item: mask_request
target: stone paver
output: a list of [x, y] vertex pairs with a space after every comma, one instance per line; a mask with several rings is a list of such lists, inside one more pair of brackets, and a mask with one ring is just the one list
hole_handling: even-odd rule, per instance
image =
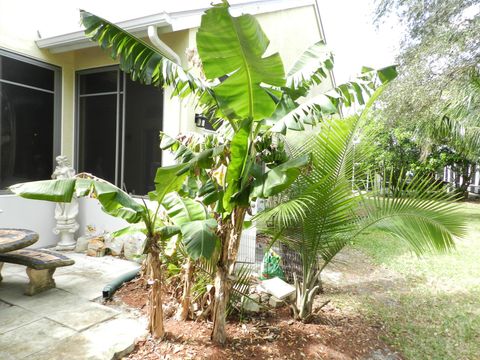
[[0, 299], [13, 305], [19, 306], [34, 312], [45, 314], [49, 313], [54, 310], [58, 310], [66, 307], [67, 309], [72, 304], [78, 302], [78, 297], [61, 289], [52, 289], [36, 295], [34, 296], [27, 296], [23, 294], [23, 286], [15, 286], [9, 287], [7, 283], [2, 282], [0, 285]]
[[27, 296], [23, 294], [28, 281], [25, 271], [25, 267], [6, 263], [2, 273], [4, 279], [0, 284], [0, 360], [35, 359], [78, 359], [107, 360], [131, 350], [135, 339], [145, 334], [146, 319], [132, 316], [126, 309], [115, 309], [91, 300], [101, 297], [103, 286], [123, 273], [138, 268], [139, 264], [110, 257], [94, 258], [75, 253], [66, 253], [76, 261], [75, 265], [57, 269], [54, 278], [58, 287], [33, 296]]
[[64, 341], [55, 344], [29, 357], [32, 360], [96, 360], [117, 359], [133, 350], [134, 344], [132, 340], [132, 333], [138, 337], [146, 335], [146, 323], [145, 319], [138, 319], [121, 316], [120, 317], [107, 322], [102, 323], [83, 332], [70, 337]]
[[107, 275], [98, 270], [82, 269], [82, 271], [73, 273], [61, 274], [54, 277], [58, 288], [62, 288], [64, 290], [87, 300], [93, 300], [102, 296], [102, 291], [105, 285], [117, 277], [119, 273], [111, 275]]
[[0, 308], [1, 319], [0, 324], [0, 335], [2, 334], [38, 320], [42, 317], [41, 315], [22, 308], [17, 306], [10, 306], [3, 310]]
[[11, 305], [2, 301], [0, 301], [0, 312], [3, 309], [9, 308]]
[[[116, 310], [93, 302], [79, 301], [68, 306], [64, 306], [59, 310], [51, 311], [44, 316], [59, 323], [75, 330], [80, 331], [111, 318], [120, 313]], [[71, 311], [73, 307], [74, 311]]]
[[0, 336], [0, 359], [24, 359], [35, 353], [40, 351], [46, 347], [74, 334], [76, 332], [51, 320], [41, 318], [38, 320], [17, 328], [11, 331], [5, 333]]

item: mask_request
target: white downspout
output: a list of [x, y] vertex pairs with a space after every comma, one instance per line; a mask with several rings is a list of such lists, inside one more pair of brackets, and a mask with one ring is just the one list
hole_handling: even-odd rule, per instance
[[[169, 59], [181, 67], [181, 62], [180, 58], [176, 52], [161, 40], [158, 36], [157, 27], [152, 25], [148, 26], [147, 33], [150, 40], [152, 44], [164, 54]], [[168, 155], [165, 158], [162, 154], [162, 166], [175, 164], [176, 162], [173, 157]], [[178, 108], [178, 119], [179, 123], [178, 130], [181, 130], [182, 107], [179, 101]], [[165, 125], [165, 102], [168, 97], [164, 96], [164, 101], [163, 120]], [[175, 137], [177, 134], [167, 131], [168, 135]], [[164, 128], [161, 130], [166, 131], [166, 129]], [[163, 152], [167, 154], [169, 153]], [[174, 131], [177, 132], [177, 130]]]
[[159, 49], [162, 53], [166, 54], [169, 59], [176, 63], [176, 64], [181, 66], [181, 62], [180, 58], [176, 52], [161, 40], [158, 36], [157, 27], [152, 25], [150, 25], [147, 30], [148, 36], [153, 45]]

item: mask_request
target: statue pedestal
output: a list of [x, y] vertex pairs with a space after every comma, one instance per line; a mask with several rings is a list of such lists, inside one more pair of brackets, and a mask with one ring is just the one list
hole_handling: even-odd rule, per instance
[[54, 229], [54, 233], [59, 235], [60, 239], [55, 249], [58, 250], [74, 250], [76, 246], [76, 240], [74, 237], [75, 232], [77, 231], [79, 226], [73, 218], [73, 221], [65, 222], [66, 223], [57, 222], [57, 226]]

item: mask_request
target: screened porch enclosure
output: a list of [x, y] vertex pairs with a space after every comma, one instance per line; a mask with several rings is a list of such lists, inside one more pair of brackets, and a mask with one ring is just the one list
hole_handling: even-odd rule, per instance
[[77, 124], [78, 128], [77, 145], [77, 165], [78, 171], [85, 171], [107, 180], [133, 194], [145, 195], [148, 191], [153, 190], [153, 181], [157, 167], [161, 167], [161, 152], [159, 148], [159, 133], [163, 127], [163, 90], [155, 87], [143, 85], [133, 81], [116, 67], [104, 68], [77, 72]]

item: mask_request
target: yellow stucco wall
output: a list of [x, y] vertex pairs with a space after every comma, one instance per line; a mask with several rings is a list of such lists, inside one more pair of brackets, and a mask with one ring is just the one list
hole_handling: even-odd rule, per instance
[[[0, 48], [31, 57], [62, 67], [62, 128], [61, 135], [62, 153], [72, 159], [74, 154], [74, 115], [75, 75], [76, 71], [115, 64], [107, 54], [97, 47], [93, 47], [59, 54], [53, 54], [39, 49], [34, 42], [38, 37], [35, 19], [42, 16], [47, 16], [48, 9], [39, 2], [29, 2], [28, 13], [30, 17], [26, 19], [25, 8], [20, 1], [0, 1]], [[307, 47], [321, 38], [315, 11], [312, 5], [299, 8], [258, 15], [257, 17], [263, 29], [271, 41], [269, 52], [277, 51], [281, 54], [286, 71]], [[199, 130], [194, 126], [194, 108], [192, 102], [187, 100], [179, 101], [170, 97], [170, 90], [166, 89], [164, 100], [164, 130], [173, 136], [179, 132]], [[180, 57], [184, 66], [187, 65], [185, 50], [195, 46], [195, 37], [196, 29], [191, 29], [170, 33], [161, 34], [160, 38], [172, 48]]]
[[[258, 15], [257, 18], [267, 36], [270, 40], [269, 53], [276, 51], [280, 53], [284, 66], [286, 74], [301, 54], [311, 45], [323, 39], [321, 34], [320, 25], [317, 21], [316, 11], [313, 5], [276, 12]], [[331, 79], [321, 87], [321, 90], [326, 90], [332, 87]]]

